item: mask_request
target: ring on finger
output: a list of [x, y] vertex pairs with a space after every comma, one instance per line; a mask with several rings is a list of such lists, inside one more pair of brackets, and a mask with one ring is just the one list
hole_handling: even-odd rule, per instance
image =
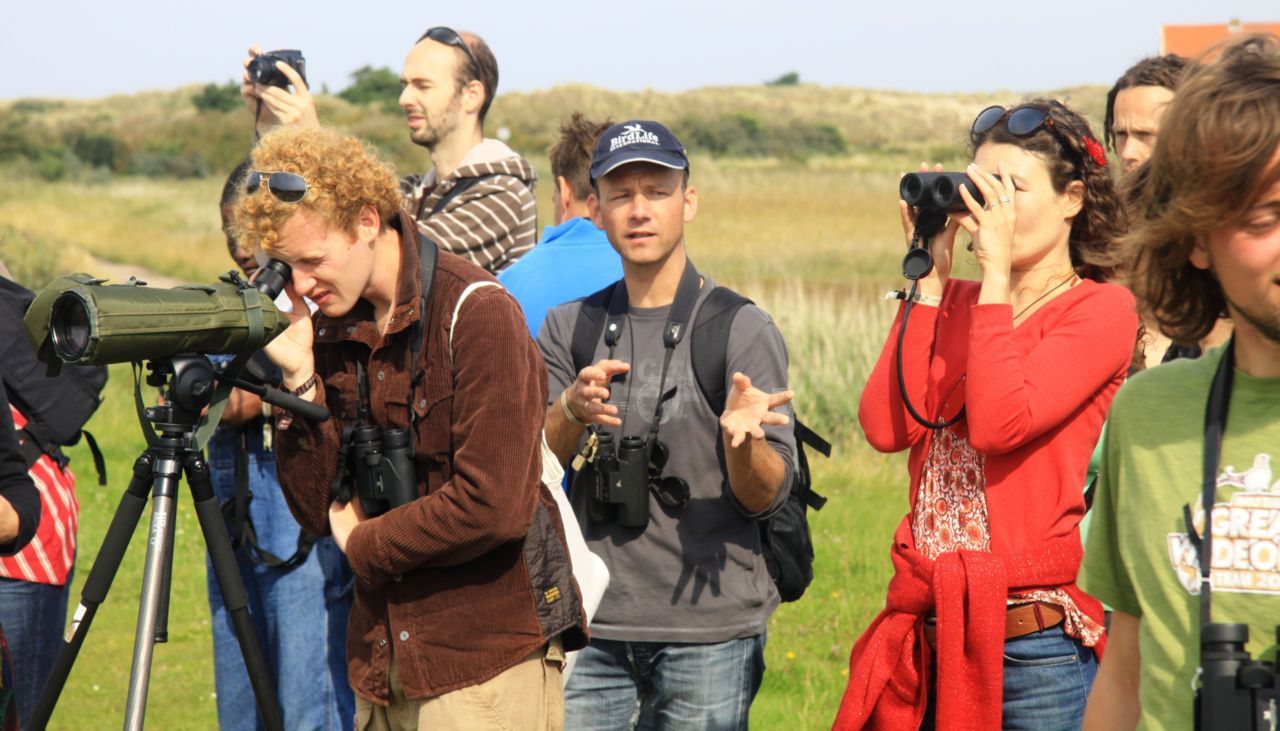
[[1009, 203], [1011, 199], [1006, 196], [999, 198], [999, 202], [1002, 204]]

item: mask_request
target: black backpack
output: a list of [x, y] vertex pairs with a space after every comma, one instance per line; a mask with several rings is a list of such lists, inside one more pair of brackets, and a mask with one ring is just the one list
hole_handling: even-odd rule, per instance
[[94, 440], [83, 428], [101, 403], [101, 394], [107, 379], [107, 368], [100, 366], [80, 366], [63, 364], [59, 375], [50, 377], [27, 338], [23, 325], [23, 316], [36, 295], [13, 281], [0, 277], [0, 376], [13, 403], [28, 420], [21, 445], [30, 467], [41, 454], [48, 454], [62, 467], [68, 462], [60, 447], [75, 445], [84, 434], [92, 452], [100, 483], [105, 485], [105, 464]]
[[[830, 458], [831, 444], [793, 417], [796, 452], [794, 481], [788, 497], [776, 513], [759, 523], [764, 559], [783, 602], [798, 601], [812, 580], [814, 553], [807, 517], [807, 509], [820, 510], [828, 500], [814, 491], [805, 446], [809, 447]], [[717, 285], [706, 297], [699, 309], [690, 335], [691, 359], [696, 382], [705, 400], [717, 416], [723, 412], [726, 400], [725, 381], [728, 342], [732, 323], [739, 309], [753, 301], [727, 288]], [[584, 299], [572, 335], [571, 352], [575, 373], [592, 363], [607, 317], [607, 307], [616, 283]], [[722, 441], [717, 440], [717, 456], [723, 474], [725, 470]]]

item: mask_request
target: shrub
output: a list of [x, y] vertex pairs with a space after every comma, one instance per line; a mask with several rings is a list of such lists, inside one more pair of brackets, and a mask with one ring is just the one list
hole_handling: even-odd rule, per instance
[[357, 105], [377, 104], [380, 108], [390, 113], [399, 112], [398, 100], [401, 90], [399, 76], [389, 68], [384, 67], [376, 68], [369, 66], [364, 66], [352, 73], [353, 83], [348, 87], [337, 94], [338, 97]]
[[212, 83], [208, 84], [192, 98], [192, 102], [196, 109], [202, 112], [227, 112], [235, 109], [241, 105], [240, 86], [237, 82], [230, 81], [225, 84], [220, 85]]
[[81, 131], [68, 133], [64, 137], [64, 141], [79, 160], [92, 167], [102, 167], [110, 169], [115, 169], [121, 146], [114, 136], [109, 133], [93, 133]]

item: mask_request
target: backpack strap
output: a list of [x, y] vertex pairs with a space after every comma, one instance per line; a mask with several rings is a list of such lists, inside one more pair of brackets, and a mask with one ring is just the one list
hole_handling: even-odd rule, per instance
[[620, 282], [615, 282], [583, 299], [573, 330], [570, 349], [575, 377], [581, 370], [594, 362], [594, 355], [609, 316], [609, 306], [614, 299], [613, 295]]
[[501, 289], [500, 283], [489, 281], [477, 281], [471, 283], [463, 290], [456, 303], [453, 312], [448, 337], [448, 344], [449, 360], [451, 367], [453, 364], [453, 358], [452, 343], [453, 335], [458, 319], [463, 302], [476, 290], [485, 287], [497, 287]]
[[691, 335], [691, 359], [697, 385], [713, 412], [718, 416], [723, 412], [727, 396], [725, 384], [727, 367], [727, 349], [732, 324], [738, 310], [753, 301], [726, 287], [717, 286], [706, 297], [699, 309]]
[[418, 368], [420, 355], [424, 348], [426, 336], [426, 320], [429, 310], [429, 304], [438, 269], [439, 249], [436, 243], [421, 232], [416, 225], [411, 232], [403, 232], [403, 235], [416, 235], [418, 240], [420, 293], [418, 318], [411, 327], [410, 336], [410, 381], [407, 400], [409, 421], [412, 426], [416, 421], [416, 412], [412, 406], [414, 402], [413, 395], [421, 379], [425, 374], [425, 369], [420, 373]]

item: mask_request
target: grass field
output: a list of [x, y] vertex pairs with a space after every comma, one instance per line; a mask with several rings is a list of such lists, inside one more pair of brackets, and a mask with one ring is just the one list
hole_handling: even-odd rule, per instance
[[[802, 601], [781, 607], [770, 622], [765, 683], [752, 711], [754, 728], [828, 728], [845, 685], [848, 653], [854, 638], [882, 605], [890, 568], [887, 551], [893, 529], [906, 509], [905, 471], [901, 457], [876, 455], [860, 440], [855, 423], [858, 392], [880, 347], [894, 308], [879, 297], [895, 281], [902, 244], [896, 213], [896, 168], [909, 162], [880, 160], [873, 167], [852, 159], [809, 163], [730, 162], [695, 159], [693, 182], [701, 191], [701, 212], [688, 231], [691, 256], [704, 271], [748, 294], [774, 315], [788, 341], [799, 415], [838, 444], [836, 458], [816, 461], [817, 489], [831, 499], [824, 511], [811, 516], [818, 556], [815, 581]], [[38, 184], [0, 177], [0, 258], [18, 262], [20, 271], [46, 274], [60, 267], [76, 269], [86, 253], [114, 261], [140, 262], [158, 272], [196, 281], [208, 280], [230, 267], [215, 218], [219, 180], [149, 182], [127, 179], [100, 185], [77, 183]], [[188, 493], [179, 504], [169, 644], [157, 647], [147, 717], [150, 727], [168, 729], [216, 728], [202, 540]], [[102, 608], [53, 719], [53, 729], [113, 728], [122, 720], [146, 540], [144, 525], [130, 547], [107, 603]], [[94, 486], [86, 450], [71, 450], [81, 482], [82, 524], [73, 606], [143, 441], [133, 412], [129, 368], [115, 365], [104, 406], [89, 425], [107, 452], [111, 482], [107, 489]], [[549, 185], [539, 188], [543, 224], [549, 222]], [[545, 161], [536, 161], [545, 181]]]

